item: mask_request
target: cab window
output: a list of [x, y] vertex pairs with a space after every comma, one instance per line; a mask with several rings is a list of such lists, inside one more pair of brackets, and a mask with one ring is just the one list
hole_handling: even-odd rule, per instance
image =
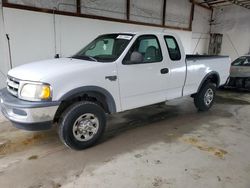
[[174, 61], [177, 61], [181, 59], [181, 55], [180, 50], [178, 44], [176, 40], [173, 36], [164, 36], [165, 42], [166, 43], [169, 54], [170, 59]]
[[156, 36], [152, 35], [145, 35], [138, 37], [128, 52], [123, 61], [123, 64], [135, 64], [150, 63], [161, 62], [162, 60], [162, 54], [158, 39], [157, 38]]

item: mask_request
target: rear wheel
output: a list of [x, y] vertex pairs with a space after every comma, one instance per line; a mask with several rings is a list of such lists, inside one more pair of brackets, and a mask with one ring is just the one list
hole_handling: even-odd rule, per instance
[[216, 87], [214, 83], [208, 82], [204, 84], [200, 90], [195, 96], [194, 99], [194, 103], [196, 107], [199, 111], [205, 111], [209, 110], [212, 106], [214, 102], [215, 98], [216, 91]]
[[62, 115], [59, 121], [58, 133], [62, 142], [69, 147], [73, 149], [80, 150], [95, 145], [96, 143], [101, 137], [105, 129], [106, 123], [106, 118], [104, 110], [97, 104], [92, 102], [86, 101], [81, 101], [83, 102], [78, 102], [69, 107]]

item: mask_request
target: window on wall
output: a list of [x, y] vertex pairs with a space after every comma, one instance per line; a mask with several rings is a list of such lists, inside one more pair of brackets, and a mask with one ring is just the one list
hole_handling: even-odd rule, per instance
[[189, 0], [167, 0], [166, 2], [166, 6], [165, 25], [176, 27], [185, 27], [185, 28], [189, 27], [190, 17], [190, 12], [192, 4]]
[[[138, 37], [136, 41], [134, 43], [125, 57], [123, 62], [125, 62], [122, 64], [135, 64], [148, 63], [161, 62], [162, 60], [162, 54], [161, 50], [157, 37], [153, 35], [145, 35]], [[132, 62], [131, 59], [131, 58], [135, 53], [136, 55], [138, 60], [136, 62]]]
[[76, 0], [8, 0], [9, 3], [17, 4], [22, 5], [39, 8], [54, 9], [61, 11], [70, 12], [76, 12]]
[[6, 0], [3, 2], [3, 6], [10, 7], [15, 5], [15, 8], [25, 9], [33, 10], [29, 7], [34, 7], [33, 11], [37, 11], [49, 13], [54, 13], [53, 10], [57, 10], [55, 14], [60, 14], [72, 16], [72, 12], [77, 16], [97, 19], [104, 20], [121, 22], [142, 25], [166, 27], [185, 30], [191, 30], [191, 24], [190, 19], [192, 3], [188, 0]]
[[96, 1], [90, 0], [82, 0], [81, 3], [81, 13], [84, 14], [96, 15], [100, 16], [123, 19], [126, 19], [126, 0], [94, 0]]
[[165, 36], [164, 38], [166, 43], [169, 54], [170, 59], [174, 61], [180, 60], [181, 59], [181, 55], [178, 44], [176, 40], [173, 36]]
[[157, 24], [162, 24], [162, 20], [163, 8], [162, 9], [163, 4], [163, 0], [130, 0], [130, 6], [131, 4], [130, 11], [130, 19], [134, 21]]

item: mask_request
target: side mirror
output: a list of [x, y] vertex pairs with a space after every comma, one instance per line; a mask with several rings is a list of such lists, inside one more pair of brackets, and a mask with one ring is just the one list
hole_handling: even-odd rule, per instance
[[57, 58], [55, 59], [60, 58], [60, 55], [59, 54], [55, 54], [54, 58]]

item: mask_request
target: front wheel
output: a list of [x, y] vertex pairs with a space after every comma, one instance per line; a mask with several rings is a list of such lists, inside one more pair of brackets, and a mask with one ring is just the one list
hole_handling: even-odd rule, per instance
[[203, 85], [203, 86], [200, 90], [195, 96], [194, 99], [194, 103], [196, 107], [199, 111], [205, 111], [209, 110], [212, 106], [214, 102], [215, 98], [216, 91], [216, 87], [215, 84], [211, 83], [212, 82], [207, 82], [207, 83]]
[[104, 110], [97, 104], [92, 102], [86, 101], [82, 101], [74, 104], [67, 109], [62, 115], [59, 121], [58, 133], [61, 140], [65, 145], [73, 149], [81, 150], [94, 145], [99, 140], [103, 133], [105, 129], [106, 123], [106, 118]]

